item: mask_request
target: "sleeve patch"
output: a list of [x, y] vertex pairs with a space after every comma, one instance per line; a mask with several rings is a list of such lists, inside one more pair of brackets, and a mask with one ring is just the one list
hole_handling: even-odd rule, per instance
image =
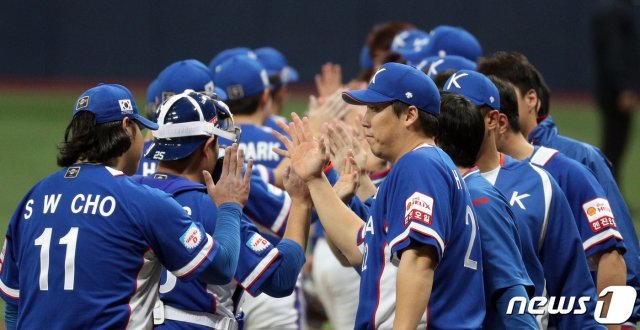
[[203, 236], [201, 231], [196, 224], [192, 222], [190, 226], [183, 234], [180, 238], [180, 241], [183, 245], [188, 251], [192, 251], [194, 249], [199, 245], [201, 241]]
[[416, 192], [406, 199], [405, 205], [406, 205], [405, 211], [404, 224], [405, 226], [412, 221], [418, 221], [426, 224], [431, 226], [433, 211], [434, 201], [432, 197], [423, 194], [418, 192]]
[[586, 215], [588, 220], [592, 231], [597, 233], [604, 230], [608, 228], [617, 228], [614, 217], [609, 204], [608, 200], [603, 198], [597, 198], [593, 200], [586, 203], [582, 206], [583, 210]]
[[253, 233], [253, 235], [247, 240], [246, 245], [247, 247], [257, 254], [257, 255], [262, 256], [265, 252], [271, 245], [271, 244], [268, 240], [263, 237], [258, 233]]

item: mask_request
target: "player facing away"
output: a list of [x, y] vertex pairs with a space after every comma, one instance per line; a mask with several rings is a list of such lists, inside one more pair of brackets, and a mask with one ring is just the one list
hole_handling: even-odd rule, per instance
[[482, 175], [506, 197], [516, 218], [516, 224], [521, 237], [523, 259], [529, 275], [535, 286], [535, 296], [556, 297], [590, 297], [590, 301], [586, 304], [587, 312], [583, 314], [550, 315], [546, 313], [537, 317], [540, 328], [555, 327], [562, 329], [588, 328], [599, 327], [593, 317], [596, 297], [595, 286], [590, 276], [582, 243], [569, 205], [561, 189], [552, 177], [544, 170], [527, 162], [521, 162], [498, 153], [496, 146], [498, 123], [500, 117], [500, 97], [497, 87], [485, 76], [474, 71], [462, 70], [457, 72], [445, 83], [444, 90], [462, 95], [477, 106], [477, 110], [483, 115], [485, 126], [485, 135], [478, 160], [477, 165]]
[[486, 307], [486, 316], [482, 328], [489, 329], [538, 329], [535, 318], [531, 314], [515, 315], [507, 315], [509, 302], [514, 297], [523, 297], [528, 301], [529, 294], [533, 294], [534, 288], [533, 283], [529, 277], [523, 262], [520, 239], [514, 216], [506, 199], [500, 192], [481, 176], [475, 164], [484, 136], [484, 120], [473, 104], [458, 94], [443, 92], [441, 96], [441, 103], [439, 119], [439, 131], [436, 142], [452, 159], [458, 168], [469, 190], [479, 226], [480, 237], [482, 244], [483, 273]]
[[[225, 285], [208, 285], [199, 280], [179, 281], [168, 271], [160, 289], [161, 302], [154, 312], [155, 325], [159, 328], [199, 328], [198, 325], [216, 329], [239, 328], [235, 318], [240, 312], [241, 289], [253, 295], [264, 293], [272, 296], [281, 297], [291, 294], [305, 259], [304, 254], [310, 222], [311, 199], [307, 194], [294, 194], [294, 200], [284, 238], [275, 246], [260, 234], [255, 226], [247, 219], [242, 220], [240, 230], [240, 259], [232, 281]], [[177, 201], [194, 220], [202, 224], [207, 232], [215, 231], [217, 207], [210, 200], [199, 174], [204, 170], [212, 171], [218, 160], [218, 135], [229, 138], [234, 129], [233, 118], [225, 105], [200, 93], [186, 91], [168, 99], [158, 111], [159, 129], [153, 133], [164, 138], [156, 138], [148, 155], [163, 151], [164, 157], [159, 163], [158, 171], [152, 176], [133, 178], [135, 180], [168, 193]], [[303, 182], [289, 185], [290, 189], [307, 189]], [[226, 127], [222, 132], [215, 126]], [[288, 179], [285, 183], [295, 182]], [[249, 164], [247, 171], [252, 170]]]
[[505, 115], [505, 120], [497, 121], [499, 125], [497, 143], [498, 150], [520, 160], [528, 161], [545, 169], [556, 181], [565, 194], [571, 208], [580, 235], [590, 268], [594, 273], [598, 293], [609, 286], [615, 285], [624, 286], [626, 282], [626, 267], [623, 256], [626, 248], [605, 193], [591, 172], [581, 164], [554, 149], [529, 144], [520, 131], [518, 117], [518, 105], [516, 95], [511, 84], [493, 76], [489, 77], [499, 90], [501, 113]]
[[[135, 173], [142, 150], [143, 138], [139, 125], [156, 130], [158, 126], [139, 115], [134, 99], [129, 90], [119, 85], [101, 84], [86, 91], [78, 98], [58, 156], [58, 164], [64, 168], [42, 180], [31, 189], [18, 207], [10, 222], [1, 256], [0, 288], [8, 310], [17, 310], [17, 327], [29, 329], [127, 328], [150, 328], [153, 322], [152, 313], [163, 265], [177, 277], [188, 280], [198, 278], [208, 283], [226, 284], [235, 270], [239, 252], [239, 231], [242, 206], [247, 199], [250, 178], [241, 176], [242, 167], [230, 168], [231, 162], [226, 164], [224, 174], [215, 187], [209, 174], [204, 174], [210, 198], [219, 206], [215, 241], [200, 223], [192, 221], [180, 206], [167, 194], [135, 183], [127, 176]], [[233, 151], [228, 157], [235, 159]]]
[[367, 89], [345, 92], [342, 97], [350, 103], [367, 105], [367, 111], [362, 121], [368, 141], [375, 155], [392, 163], [392, 170], [378, 190], [367, 222], [363, 221], [342, 202], [321, 172], [326, 160], [323, 140], [313, 139], [309, 131], [308, 122], [293, 115], [294, 123], [287, 128], [291, 141], [275, 132], [288, 150], [277, 150], [282, 155], [290, 158], [295, 172], [308, 184], [314, 204], [328, 236], [361, 275], [360, 298], [355, 328], [360, 329], [473, 328], [480, 328], [485, 314], [482, 278], [482, 262], [478, 229], [467, 188], [455, 166], [447, 155], [432, 143], [436, 134], [440, 100], [437, 88], [426, 74], [412, 67], [396, 63], [386, 63], [375, 73]]
[[[489, 57], [482, 59], [478, 64], [478, 71], [490, 75], [494, 75], [513, 84], [518, 101], [519, 120], [522, 133], [533, 144], [555, 149], [585, 166], [591, 171], [604, 190], [620, 233], [624, 239], [627, 251], [624, 255], [625, 263], [627, 268], [626, 283], [640, 293], [640, 250], [631, 215], [613, 176], [609, 162], [602, 152], [597, 148], [589, 144], [560, 135], [558, 129], [549, 113], [550, 109], [549, 101], [550, 93], [542, 75], [528, 60], [524, 55], [513, 52], [498, 52]], [[623, 326], [635, 328], [635, 324], [640, 320], [640, 295], [638, 295], [631, 320]]]

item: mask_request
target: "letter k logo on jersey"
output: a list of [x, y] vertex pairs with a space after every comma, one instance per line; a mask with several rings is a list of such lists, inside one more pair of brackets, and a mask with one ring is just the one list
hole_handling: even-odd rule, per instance
[[377, 75], [386, 70], [386, 68], [382, 68], [380, 69], [375, 73], [370, 82], [370, 84], [374, 84], [376, 83], [376, 79]]
[[451, 84], [454, 84], [455, 87], [459, 89], [461, 89], [461, 87], [459, 83], [458, 84], [458, 79], [469, 75], [468, 73], [464, 73], [458, 74], [459, 73], [454, 73], [451, 77], [448, 84], [447, 85], [446, 90], [450, 90], [451, 88]]

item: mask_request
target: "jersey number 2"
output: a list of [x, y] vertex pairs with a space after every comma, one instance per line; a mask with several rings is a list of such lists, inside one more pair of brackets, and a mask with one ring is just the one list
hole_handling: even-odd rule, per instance
[[[59, 245], [67, 245], [65, 257], [65, 263], [64, 268], [65, 272], [64, 281], [64, 290], [74, 290], [75, 258], [76, 248], [78, 233], [78, 227], [72, 227], [68, 233], [59, 240]], [[41, 247], [40, 252], [40, 264], [39, 287], [41, 291], [48, 291], [49, 256], [50, 246], [52, 235], [52, 228], [45, 228], [44, 232], [34, 241], [34, 245]]]
[[466, 210], [465, 221], [465, 225], [471, 225], [471, 234], [469, 244], [466, 251], [464, 262], [464, 267], [472, 269], [477, 271], [477, 261], [471, 259], [470, 257], [471, 253], [474, 243], [476, 235], [476, 223], [474, 215], [472, 210], [470, 206], [467, 206]]

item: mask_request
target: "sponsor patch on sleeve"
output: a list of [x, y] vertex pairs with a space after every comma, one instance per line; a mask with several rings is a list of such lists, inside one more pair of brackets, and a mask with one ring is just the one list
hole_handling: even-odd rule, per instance
[[200, 243], [203, 238], [203, 234], [196, 224], [192, 222], [190, 226], [180, 238], [180, 241], [187, 250], [191, 251], [197, 247]]
[[405, 226], [412, 221], [418, 221], [426, 224], [431, 225], [432, 221], [434, 201], [432, 197], [426, 195], [418, 192], [415, 192], [406, 200], [405, 205], [405, 211], [404, 224]]
[[592, 231], [596, 233], [608, 228], [617, 228], [614, 217], [609, 204], [608, 200], [603, 198], [597, 198], [593, 200], [586, 203], [582, 205], [583, 210], [586, 215], [590, 225]]
[[258, 255], [262, 256], [265, 252], [271, 245], [271, 244], [268, 240], [263, 237], [258, 233], [253, 233], [253, 234], [248, 241], [247, 239], [246, 245], [254, 252]]

